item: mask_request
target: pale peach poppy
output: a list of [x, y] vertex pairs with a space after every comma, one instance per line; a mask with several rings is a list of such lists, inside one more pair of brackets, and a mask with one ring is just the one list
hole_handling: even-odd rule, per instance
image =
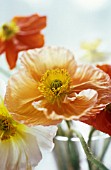
[[[64, 119], [68, 120], [75, 119], [79, 120], [82, 115], [98, 114], [102, 108], [103, 109], [111, 100], [111, 84], [110, 77], [104, 72], [98, 68], [94, 66], [90, 65], [77, 65], [73, 55], [70, 51], [63, 48], [55, 47], [43, 47], [45, 48], [30, 50], [24, 53], [21, 59], [23, 66], [18, 72], [9, 79], [5, 101], [6, 104], [9, 110], [14, 116], [18, 120], [22, 120], [28, 124], [41, 124], [45, 125], [54, 124], [58, 121]], [[15, 115], [12, 113], [18, 113]]]

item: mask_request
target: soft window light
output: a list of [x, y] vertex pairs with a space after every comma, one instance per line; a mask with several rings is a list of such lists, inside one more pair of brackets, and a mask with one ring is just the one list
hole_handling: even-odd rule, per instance
[[76, 0], [77, 5], [78, 4], [85, 9], [90, 10], [96, 10], [103, 7], [104, 6], [105, 6], [108, 1], [109, 0]]

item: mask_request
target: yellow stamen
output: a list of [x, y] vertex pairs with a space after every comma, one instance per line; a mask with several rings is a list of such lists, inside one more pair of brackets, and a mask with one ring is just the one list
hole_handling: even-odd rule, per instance
[[42, 77], [38, 88], [43, 95], [49, 102], [53, 104], [53, 103], [57, 102], [58, 103], [62, 100], [64, 99], [65, 95], [69, 92], [70, 88], [70, 76], [66, 70], [64, 69], [56, 68], [58, 69], [47, 70], [43, 76]]
[[1, 25], [3, 26], [0, 28], [0, 37], [2, 41], [8, 40], [12, 38], [18, 31], [19, 33], [19, 28], [16, 24], [15, 22], [11, 22], [8, 24]]
[[16, 130], [16, 126], [14, 124], [16, 123], [12, 121], [14, 120], [10, 117], [2, 116], [1, 114], [0, 119], [0, 134], [1, 140], [5, 140], [8, 139], [15, 134]]

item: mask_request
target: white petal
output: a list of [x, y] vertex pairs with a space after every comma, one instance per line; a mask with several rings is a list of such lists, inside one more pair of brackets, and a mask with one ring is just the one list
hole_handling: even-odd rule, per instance
[[5, 142], [9, 143], [7, 144], [9, 149], [8, 152], [7, 163], [6, 164], [7, 170], [10, 169], [10, 170], [17, 169], [19, 168], [17, 168], [18, 166], [18, 162], [20, 155], [20, 153], [19, 148], [15, 142], [16, 141], [14, 141], [12, 139], [5, 141]]
[[37, 141], [37, 139], [32, 133], [31, 135], [27, 129], [27, 133], [23, 131], [18, 131], [18, 133], [16, 135], [9, 139], [2, 141], [0, 141], [0, 170], [31, 170], [33, 166], [34, 167], [37, 166], [37, 165], [42, 158], [40, 149], [39, 148]]
[[57, 126], [36, 126], [35, 128], [37, 140], [38, 142], [38, 144], [42, 153], [43, 155], [43, 153], [48, 151], [52, 151], [53, 147], [54, 147], [53, 138], [55, 137], [57, 130]]
[[3, 170], [9, 170], [7, 169], [6, 168], [7, 161], [9, 148], [8, 146], [9, 146], [7, 143], [3, 142], [0, 141], [0, 169]]
[[19, 168], [24, 168], [26, 165], [26, 168], [30, 166], [30, 165], [33, 166], [37, 166], [37, 165], [40, 161], [42, 158], [41, 154], [37, 141], [36, 137], [32, 134], [28, 133], [30, 132], [25, 133], [27, 132], [23, 133], [25, 132], [19, 134], [20, 136], [19, 135], [20, 140], [18, 140], [18, 145], [20, 149], [21, 156], [19, 160]]

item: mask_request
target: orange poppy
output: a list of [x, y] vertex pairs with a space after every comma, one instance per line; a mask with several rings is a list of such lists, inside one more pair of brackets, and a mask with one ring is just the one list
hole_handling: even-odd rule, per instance
[[[86, 115], [80, 118], [80, 120], [87, 124], [88, 124], [105, 133], [109, 133], [107, 134], [111, 135], [111, 103], [107, 104], [109, 105], [106, 105], [105, 109], [101, 110], [100, 113], [99, 113], [95, 115], [88, 116]], [[111, 79], [111, 65], [105, 64], [101, 65], [97, 65], [98, 69], [99, 68], [108, 74], [110, 77]], [[110, 98], [111, 100], [111, 95]]]
[[44, 37], [41, 33], [40, 31], [46, 26], [46, 16], [42, 16], [42, 17], [37, 14], [33, 14], [35, 15], [27, 16], [22, 16], [14, 17], [10, 22], [3, 25], [2, 26], [0, 29], [0, 54], [4, 53], [5, 51], [6, 55], [6, 58], [9, 65], [10, 69], [13, 69], [16, 65], [17, 58], [18, 56], [18, 52], [25, 50], [31, 49], [38, 48], [42, 47], [44, 44]]
[[74, 119], [78, 120], [84, 115], [94, 115], [100, 112], [100, 110], [104, 108], [111, 100], [111, 84], [110, 77], [106, 73], [99, 69], [95, 66], [89, 65], [77, 65], [73, 55], [70, 51], [63, 48], [53, 47], [43, 47], [45, 48], [30, 50], [24, 53], [21, 59], [22, 63], [24, 67], [15, 74], [9, 79], [5, 100], [7, 106], [9, 111], [17, 114], [15, 115], [13, 114], [14, 118], [20, 121], [21, 120], [28, 124], [40, 124], [44, 125], [53, 124], [63, 119], [70, 120]]

